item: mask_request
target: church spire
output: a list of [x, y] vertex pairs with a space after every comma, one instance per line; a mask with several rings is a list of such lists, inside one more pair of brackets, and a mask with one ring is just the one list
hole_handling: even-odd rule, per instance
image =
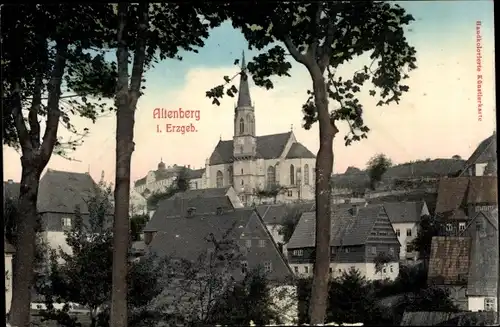
[[[251, 99], [249, 89], [248, 79], [248, 75], [244, 76], [242, 75], [240, 79], [240, 83], [239, 87], [238, 98], [237, 107], [251, 107]], [[242, 57], [241, 70], [247, 74], [248, 74], [246, 67], [246, 65], [244, 51], [242, 53]]]

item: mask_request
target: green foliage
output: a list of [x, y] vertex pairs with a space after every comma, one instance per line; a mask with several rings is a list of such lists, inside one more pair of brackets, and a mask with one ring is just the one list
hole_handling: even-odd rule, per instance
[[279, 185], [280, 184], [275, 184], [265, 189], [260, 189], [256, 190], [256, 194], [260, 199], [267, 198], [272, 198], [276, 204], [277, 198], [277, 197], [287, 191], [287, 188]]
[[377, 154], [368, 161], [367, 166], [367, 170], [370, 180], [370, 187], [375, 190], [376, 183], [381, 181], [382, 177], [385, 173], [392, 165], [392, 161], [387, 157], [383, 154]]
[[432, 242], [432, 238], [439, 235], [441, 226], [435, 216], [424, 216], [420, 221], [417, 236], [410, 244], [413, 250], [419, 252], [419, 257], [423, 259], [428, 259], [430, 256], [431, 246]]
[[396, 261], [387, 254], [383, 252], [379, 252], [374, 259], [376, 273], [381, 273], [381, 275], [383, 270], [386, 266], [386, 265], [392, 261]]
[[219, 300], [211, 315], [211, 323], [216, 324], [220, 324], [229, 326], [234, 325], [250, 325], [250, 321], [262, 326], [270, 324], [272, 322], [279, 322], [279, 314], [273, 311], [272, 300], [270, 296], [270, 289], [266, 278], [261, 269], [255, 269], [248, 272], [242, 281], [238, 282], [229, 290], [224, 293]]
[[[398, 101], [403, 93], [408, 91], [409, 87], [400, 83], [408, 77], [408, 72], [416, 68], [416, 50], [409, 45], [404, 35], [404, 26], [414, 20], [402, 7], [384, 1], [370, 2], [266, 3], [236, 3], [227, 6], [227, 12], [235, 27], [241, 29], [251, 48], [264, 51], [248, 63], [248, 70], [251, 74], [256, 85], [270, 89], [274, 86], [270, 76], [289, 76], [291, 65], [287, 58], [288, 52], [297, 61], [310, 69], [313, 60], [322, 72], [327, 71], [328, 97], [336, 103], [330, 115], [331, 121], [342, 120], [347, 121], [350, 127], [350, 132], [345, 138], [347, 144], [365, 137], [369, 129], [364, 125], [362, 117], [363, 107], [357, 97], [366, 81], [370, 81], [374, 86], [368, 90], [371, 96], [380, 96], [378, 106]], [[365, 53], [369, 53], [373, 63], [361, 67], [349, 80], [336, 75], [337, 67]], [[313, 92], [308, 92], [309, 97], [303, 107], [304, 115], [304, 128], [309, 129], [318, 118]], [[218, 86], [206, 93], [216, 105], [224, 95], [224, 86], [231, 82], [231, 78], [225, 78], [226, 83]], [[233, 96], [236, 88], [233, 84], [231, 90], [229, 96]], [[323, 45], [319, 46], [319, 40], [324, 40]]]
[[156, 208], [161, 201], [167, 199], [180, 192], [184, 192], [188, 190], [190, 186], [189, 181], [190, 181], [187, 169], [182, 166], [176, 177], [175, 181], [162, 192], [155, 192], [147, 198], [147, 205], [149, 209]]
[[141, 214], [143, 215], [135, 215], [130, 218], [130, 226], [131, 240], [134, 241], [139, 241], [143, 229], [149, 220], [149, 215], [145, 214]]
[[280, 228], [279, 231], [279, 235], [283, 236], [283, 240], [285, 244], [290, 240], [291, 236], [292, 236], [296, 226], [299, 221], [302, 214], [302, 212], [299, 208], [298, 206], [292, 206], [287, 212], [286, 216], [284, 217], [283, 224]]
[[[72, 229], [65, 233], [67, 242], [71, 249], [71, 255], [61, 250], [51, 252], [50, 261], [50, 272], [37, 286], [37, 291], [45, 297], [48, 310], [41, 312], [45, 320], [54, 320], [65, 326], [78, 326], [78, 321], [68, 313], [67, 308], [61, 311], [54, 309], [52, 303], [77, 303], [89, 309], [92, 326], [106, 327], [109, 319], [107, 309], [111, 298], [112, 272], [112, 259], [113, 255], [111, 223], [108, 219], [111, 206], [110, 199], [112, 192], [110, 187], [97, 187], [97, 193], [88, 199], [86, 203], [89, 209], [89, 215], [82, 215], [78, 207], [75, 211]], [[157, 286], [158, 270], [152, 263], [146, 260], [134, 263], [130, 263], [128, 268], [129, 290], [129, 305], [132, 312], [138, 311], [142, 312], [142, 307], [159, 293]]]
[[4, 223], [4, 234], [7, 241], [11, 244], [16, 246], [16, 221], [18, 214], [17, 203], [17, 199], [13, 199], [9, 197], [7, 197], [4, 202], [4, 211], [3, 215]]

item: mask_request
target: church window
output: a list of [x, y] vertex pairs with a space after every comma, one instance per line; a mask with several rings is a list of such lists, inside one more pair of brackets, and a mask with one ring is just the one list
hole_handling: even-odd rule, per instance
[[275, 166], [275, 179], [277, 184], [280, 184], [279, 168], [279, 161]]
[[294, 185], [295, 183], [295, 171], [293, 163], [291, 166], [290, 164], [290, 185]]
[[241, 175], [245, 174], [244, 173], [243, 169], [241, 169]]
[[242, 118], [241, 117], [239, 123], [240, 135], [244, 134], [244, 119]]
[[272, 188], [276, 183], [275, 167], [271, 166], [269, 166], [267, 170], [267, 188]]
[[250, 134], [254, 134], [254, 121], [251, 115], [249, 113], [247, 116], [248, 127], [248, 131]]
[[304, 167], [304, 173], [303, 171], [304, 177], [304, 183], [305, 185], [309, 185], [309, 166], [306, 164]]
[[228, 169], [228, 183], [229, 185], [233, 185], [233, 169], [234, 168], [230, 167]]
[[216, 179], [216, 187], [218, 188], [222, 188], [223, 186], [223, 173], [219, 170], [218, 172], [217, 170]]

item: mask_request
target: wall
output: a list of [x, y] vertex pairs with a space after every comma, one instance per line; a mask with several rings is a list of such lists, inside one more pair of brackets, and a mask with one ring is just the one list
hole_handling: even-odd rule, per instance
[[41, 233], [42, 236], [44, 240], [49, 247], [51, 249], [53, 249], [58, 250], [60, 247], [65, 253], [72, 254], [72, 250], [70, 246], [67, 244], [66, 240], [66, 236], [63, 231], [46, 231]]
[[[359, 271], [363, 276], [370, 280], [388, 279], [392, 280], [396, 279], [399, 273], [399, 263], [397, 262], [387, 263], [385, 270], [380, 273], [375, 273], [375, 263], [330, 263], [330, 276], [333, 278], [339, 277], [343, 272], [347, 272], [353, 267]], [[313, 270], [313, 263], [291, 263], [290, 265], [292, 269], [296, 276], [304, 278], [305, 277], [311, 277]]]
[[[468, 310], [476, 312], [479, 311], [484, 311], [485, 309], [485, 297], [468, 297]], [[497, 308], [496, 306], [495, 310]]]
[[[416, 256], [416, 252], [407, 253], [406, 248], [409, 243], [416, 238], [418, 231], [418, 224], [411, 222], [413, 223], [398, 223], [392, 224], [395, 232], [400, 231], [400, 236], [399, 234], [398, 239], [401, 245], [400, 252], [400, 259], [404, 260], [408, 257], [412, 258]], [[407, 236], [407, 229], [411, 230], [411, 236]]]
[[6, 308], [6, 312], [7, 314], [10, 310], [12, 299], [12, 258], [13, 258], [11, 254], [4, 254], [5, 260], [5, 298]]

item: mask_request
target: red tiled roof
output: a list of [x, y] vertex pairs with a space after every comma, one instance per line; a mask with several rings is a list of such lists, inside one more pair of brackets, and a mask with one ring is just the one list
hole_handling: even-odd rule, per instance
[[467, 280], [469, 269], [469, 263], [471, 243], [471, 239], [468, 237], [440, 237], [432, 237], [431, 252], [429, 264], [428, 278], [430, 282], [441, 285], [454, 284], [467, 284]]

